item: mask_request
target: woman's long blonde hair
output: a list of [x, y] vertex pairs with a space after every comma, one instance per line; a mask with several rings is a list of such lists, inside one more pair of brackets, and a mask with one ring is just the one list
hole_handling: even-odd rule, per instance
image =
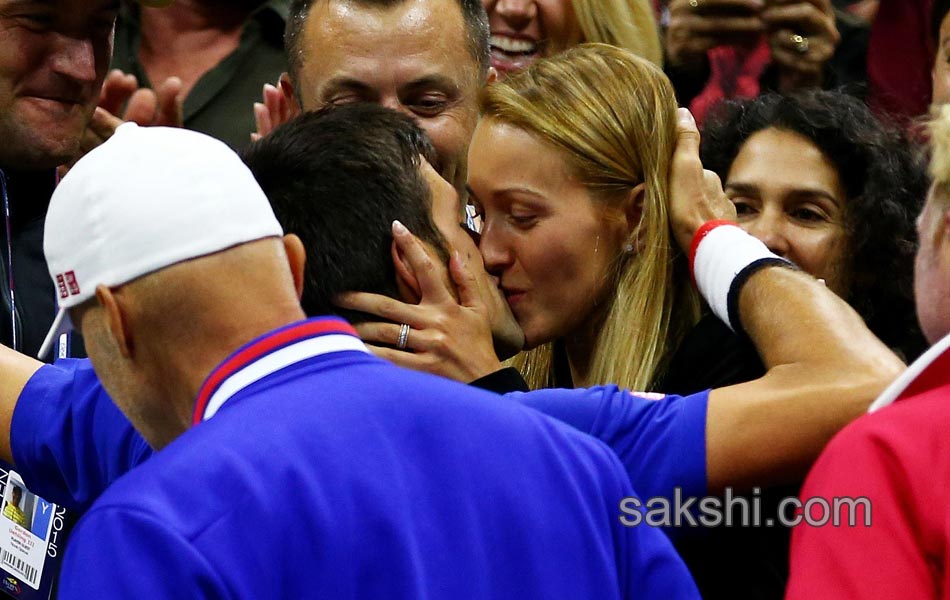
[[[603, 44], [583, 44], [556, 56], [539, 61], [527, 70], [490, 86], [481, 95], [482, 116], [522, 128], [565, 152], [574, 174], [599, 202], [622, 202], [639, 183], [644, 183], [642, 217], [638, 234], [640, 248], [632, 254], [617, 257], [615, 292], [609, 298], [605, 321], [595, 343], [587, 385], [614, 383], [629, 389], [650, 390], [685, 333], [698, 320], [699, 300], [691, 285], [684, 257], [675, 247], [668, 218], [668, 174], [676, 137], [676, 102], [671, 84], [657, 67], [626, 50]], [[553, 386], [551, 342], [517, 356], [514, 362], [532, 388]]]
[[586, 42], [610, 44], [628, 50], [658, 66], [662, 66], [663, 56], [661, 42], [652, 0], [572, 0], [573, 9]]

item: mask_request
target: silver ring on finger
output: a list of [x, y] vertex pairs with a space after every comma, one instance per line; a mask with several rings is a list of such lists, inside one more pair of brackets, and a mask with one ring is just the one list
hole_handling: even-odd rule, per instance
[[698, 9], [700, 5], [700, 0], [688, 0], [688, 3], [690, 7], [694, 10]]
[[791, 35], [791, 40], [795, 47], [796, 52], [800, 54], [807, 54], [809, 50], [810, 46], [809, 37], [798, 34]]
[[400, 324], [399, 332], [397, 342], [397, 348], [401, 350], [405, 350], [407, 346], [409, 335], [411, 329], [409, 325], [405, 323]]

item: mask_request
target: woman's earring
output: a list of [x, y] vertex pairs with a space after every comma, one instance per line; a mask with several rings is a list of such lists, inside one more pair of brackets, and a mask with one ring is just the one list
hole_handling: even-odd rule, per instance
[[634, 249], [634, 245], [631, 243], [625, 244], [624, 249], [623, 249], [625, 253], [630, 254], [632, 253]]

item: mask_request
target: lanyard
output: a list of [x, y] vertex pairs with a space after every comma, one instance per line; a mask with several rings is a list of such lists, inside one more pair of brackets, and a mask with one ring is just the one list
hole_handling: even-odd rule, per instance
[[[58, 358], [66, 358], [71, 356], [72, 352], [72, 346], [73, 332], [61, 334], [58, 345], [56, 356]], [[60, 170], [57, 168], [55, 175], [54, 188], [59, 185], [60, 179]], [[55, 301], [54, 312], [54, 319], [59, 309], [59, 298], [54, 294]]]
[[[7, 278], [6, 283], [9, 290], [10, 321], [11, 333], [11, 348], [22, 353], [22, 320], [18, 309], [15, 277], [13, 265], [13, 239], [11, 209], [11, 204], [8, 192], [8, 183], [5, 173], [0, 169], [0, 195], [5, 222], [6, 244], [3, 266], [6, 272]], [[72, 334], [65, 334], [60, 338], [56, 358], [64, 358], [70, 356]], [[54, 316], [58, 310], [58, 302], [54, 309]]]
[[20, 320], [16, 300], [16, 290], [13, 266], [12, 237], [12, 229], [10, 203], [7, 188], [6, 175], [0, 170], [0, 195], [2, 199], [5, 222], [6, 240], [6, 253], [4, 259], [7, 277], [7, 285], [9, 290], [11, 341], [13, 350], [21, 351], [21, 344], [19, 326]]

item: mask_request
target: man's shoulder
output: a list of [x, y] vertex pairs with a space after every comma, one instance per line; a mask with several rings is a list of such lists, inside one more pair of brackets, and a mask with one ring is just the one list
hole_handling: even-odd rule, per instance
[[359, 352], [344, 352], [327, 359], [322, 357], [292, 367], [253, 392], [268, 395], [296, 394], [306, 390], [313, 398], [325, 398], [332, 402], [343, 402], [355, 409], [360, 402], [384, 409], [396, 405], [401, 411], [430, 414], [435, 418], [449, 417], [458, 412], [510, 415], [527, 415], [530, 420], [538, 416], [504, 396], [439, 376], [410, 370]]
[[933, 469], [943, 472], [950, 467], [950, 448], [944, 443], [950, 431], [950, 385], [945, 385], [914, 396], [903, 399], [876, 412], [864, 415], [848, 425], [833, 438], [817, 462], [813, 471], [833, 473], [843, 470], [855, 472], [880, 472], [911, 481]]
[[[513, 443], [530, 447], [538, 437], [562, 439], [563, 452], [571, 448], [580, 448], [600, 454], [605, 445], [597, 439], [583, 434], [560, 420], [538, 411], [518, 397], [550, 397], [559, 402], [577, 405], [595, 401], [608, 393], [603, 390], [544, 390], [522, 394], [509, 394], [503, 396], [438, 376], [407, 370], [382, 361], [379, 365], [366, 367], [375, 370], [372, 378], [362, 378], [356, 373], [356, 380], [362, 383], [356, 387], [349, 387], [349, 394], [364, 393], [369, 402], [385, 407], [399, 407], [413, 422], [445, 427], [446, 432], [463, 430], [490, 435], [497, 440], [508, 439]], [[356, 391], [362, 386], [363, 392]]]
[[407, 410], [412, 406], [415, 410], [440, 412], [440, 403], [432, 400], [470, 405], [476, 410], [492, 410], [500, 404], [499, 395], [438, 376], [406, 369], [362, 352], [336, 352], [330, 356], [315, 357], [290, 366], [255, 388], [248, 388], [249, 395], [281, 396], [286, 395], [296, 396], [303, 392], [315, 398], [325, 398], [332, 400], [361, 401], [385, 406], [398, 398]]
[[[227, 528], [254, 528], [254, 519], [267, 514], [266, 504], [261, 498], [272, 494], [274, 498], [294, 496], [306, 501], [285, 479], [274, 475], [271, 468], [278, 472], [294, 457], [278, 454], [273, 447], [256, 451], [254, 438], [235, 439], [236, 430], [220, 430], [217, 436], [214, 428], [200, 426], [190, 430], [167, 446], [111, 483], [94, 502], [79, 523], [112, 523], [135, 522], [158, 528], [185, 543], [197, 546], [210, 544], [215, 547], [232, 534], [206, 534], [217, 523]], [[262, 414], [258, 422], [259, 427], [270, 427]], [[319, 464], [313, 464], [314, 472], [319, 472]]]
[[343, 356], [331, 360], [300, 366], [278, 375], [244, 397], [234, 397], [210, 420], [191, 429], [120, 480], [101, 499], [103, 503], [142, 502], [162, 508], [154, 498], [206, 500], [209, 494], [220, 496], [220, 503], [246, 496], [248, 490], [260, 485], [262, 476], [279, 488], [283, 481], [268, 474], [272, 469], [282, 473], [319, 473], [327, 487], [346, 486], [361, 479], [372, 480], [380, 471], [391, 472], [429, 462], [438, 455], [445, 470], [467, 471], [473, 481], [500, 476], [517, 461], [526, 474], [537, 468], [555, 478], [597, 480], [613, 489], [622, 487], [626, 477], [621, 465], [602, 442], [509, 399], [439, 377], [408, 371], [371, 357]]
[[853, 422], [842, 431], [842, 435], [848, 437], [872, 437], [878, 439], [892, 439], [899, 438], [923, 443], [925, 439], [931, 435], [944, 435], [950, 431], [950, 383], [913, 396], [902, 399], [875, 412], [863, 416]]
[[[96, 502], [92, 510], [101, 515], [144, 515], [164, 524], [183, 538], [203, 544], [219, 542], [202, 533], [223, 520], [251, 528], [265, 522], [275, 531], [289, 526], [276, 516], [273, 506], [279, 499], [293, 497], [297, 506], [324, 507], [317, 516], [308, 513], [309, 527], [315, 531], [334, 532], [338, 522], [355, 514], [398, 514], [413, 502], [423, 502], [433, 510], [448, 510], [451, 497], [472, 505], [474, 512], [485, 516], [503, 510], [505, 502], [520, 498], [518, 507], [572, 516], [601, 510], [631, 493], [630, 484], [617, 458], [599, 441], [496, 395], [458, 385], [453, 382], [385, 366], [324, 372], [324, 377], [306, 380], [318, 386], [308, 388], [300, 381], [270, 388], [275, 397], [249, 398], [228, 410], [227, 404], [207, 422], [198, 425], [115, 482]], [[552, 494], [575, 488], [579, 492], [557, 509], [545, 505]], [[331, 387], [305, 398], [295, 392], [304, 389], [319, 389], [320, 382], [334, 382]], [[297, 390], [291, 395], [291, 402], [277, 405], [281, 391]], [[350, 388], [340, 379], [355, 376], [364, 383]], [[496, 499], [488, 504], [473, 500], [481, 495]], [[388, 388], [388, 395], [363, 392]]]

